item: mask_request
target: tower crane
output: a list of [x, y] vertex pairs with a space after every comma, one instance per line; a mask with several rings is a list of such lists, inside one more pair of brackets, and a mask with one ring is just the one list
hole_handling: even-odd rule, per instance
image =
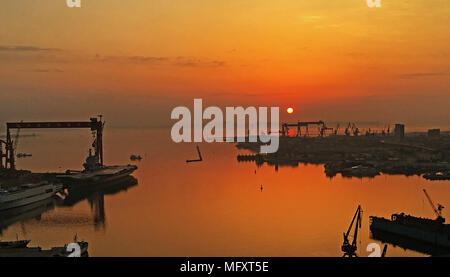
[[344, 132], [346, 136], [349, 136], [350, 135], [350, 131], [351, 127], [352, 127], [350, 122], [349, 121], [347, 128], [346, 126], [345, 132]]
[[355, 126], [357, 125], [354, 123], [353, 123], [351, 128], [352, 130], [352, 132], [354, 136], [358, 136], [360, 132], [359, 128]]
[[436, 207], [425, 189], [423, 189], [423, 191], [433, 210], [437, 216], [436, 221], [441, 222], [439, 223], [443, 223], [445, 222], [445, 218], [442, 217], [442, 211], [444, 208], [445, 207], [438, 203], [437, 209]]
[[[358, 231], [361, 227], [362, 220], [361, 213], [362, 215], [362, 210], [360, 205], [358, 205], [358, 207], [353, 218], [349, 227], [346, 233], [343, 234], [344, 240], [343, 244], [341, 248], [341, 249], [344, 253], [343, 257], [357, 257], [356, 251], [357, 249], [357, 239]], [[355, 224], [355, 228], [353, 236], [353, 240], [351, 244], [350, 244], [349, 240], [349, 236], [352, 229], [354, 222]]]
[[334, 134], [337, 135], [340, 128], [340, 124], [338, 123], [334, 131]]
[[381, 134], [383, 136], [387, 135], [386, 134], [387, 125], [382, 129]]

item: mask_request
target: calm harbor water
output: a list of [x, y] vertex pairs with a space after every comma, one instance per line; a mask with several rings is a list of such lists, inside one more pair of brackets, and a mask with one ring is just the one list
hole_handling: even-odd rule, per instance
[[[28, 239], [32, 241], [30, 245], [48, 248], [70, 242], [76, 233], [78, 238], [89, 242], [89, 256], [341, 256], [342, 233], [346, 230], [359, 203], [363, 209], [363, 222], [358, 241], [358, 255], [368, 257], [367, 244], [377, 242], [369, 237], [369, 215], [388, 217], [395, 212], [403, 212], [426, 217], [435, 217], [422, 192], [422, 188], [426, 188], [435, 202], [448, 206], [450, 202], [450, 182], [439, 181], [431, 182], [418, 177], [381, 175], [371, 179], [348, 179], [338, 176], [332, 179], [325, 177], [323, 165], [300, 165], [296, 167], [280, 167], [277, 173], [273, 167], [265, 165], [259, 168], [253, 163], [238, 163], [235, 156], [240, 152], [230, 143], [200, 144], [204, 162], [188, 164], [184, 160], [197, 158], [195, 144], [176, 144], [170, 141], [170, 130], [162, 129], [144, 130], [117, 129], [113, 130], [107, 128], [104, 135], [105, 151], [105, 163], [110, 164], [128, 164], [130, 154], [141, 154], [144, 160], [135, 163], [140, 167], [133, 175], [139, 184], [123, 183], [78, 195], [72, 195], [72, 201], [49, 203], [3, 220], [0, 239], [5, 240]], [[90, 134], [84, 130], [38, 131], [35, 137], [21, 136], [18, 152], [32, 153], [33, 157], [18, 160], [18, 168], [44, 172], [64, 171], [68, 169], [80, 169], [91, 142]], [[389, 245], [387, 256], [424, 256], [420, 253]]]

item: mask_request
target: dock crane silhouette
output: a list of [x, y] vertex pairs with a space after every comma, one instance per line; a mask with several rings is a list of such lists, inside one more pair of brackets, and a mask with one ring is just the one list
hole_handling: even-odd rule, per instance
[[[353, 218], [349, 227], [346, 233], [343, 234], [344, 238], [344, 241], [342, 246], [341, 249], [344, 253], [343, 257], [357, 257], [356, 251], [357, 249], [357, 239], [358, 231], [361, 227], [362, 218], [361, 213], [362, 215], [362, 210], [360, 205], [358, 205], [358, 207]], [[349, 240], [349, 236], [352, 229], [354, 222], [355, 224], [355, 228], [353, 236], [353, 240], [351, 244], [350, 244]]]
[[435, 206], [433, 202], [425, 189], [423, 189], [423, 191], [433, 210], [437, 216], [436, 221], [441, 222], [439, 223], [443, 223], [445, 222], [445, 218], [442, 217], [442, 211], [444, 208], [445, 207], [440, 204], [438, 204], [437, 209]]

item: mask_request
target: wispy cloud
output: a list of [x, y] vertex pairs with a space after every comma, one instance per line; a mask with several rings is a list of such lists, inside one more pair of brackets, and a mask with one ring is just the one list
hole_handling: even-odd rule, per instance
[[49, 52], [62, 51], [61, 49], [55, 48], [43, 48], [35, 46], [8, 46], [0, 45], [0, 51], [17, 52]]
[[[99, 54], [93, 55], [78, 53], [58, 48], [47, 48], [36, 46], [10, 46], [0, 45], [0, 60], [14, 62], [20, 61], [27, 62], [77, 63], [108, 62], [108, 63], [153, 66], [163, 66], [182, 67], [186, 68], [203, 67], [216, 68], [226, 66], [226, 62], [215, 59], [182, 56], [174, 57], [156, 56], [134, 55], [103, 55]], [[34, 72], [61, 72], [56, 70], [39, 69]]]
[[226, 66], [226, 62], [219, 60], [203, 59], [191, 57], [185, 57], [181, 56], [177, 57], [168, 57], [146, 56], [102, 56], [97, 54], [94, 60], [101, 62], [117, 62], [137, 64], [153, 66], [166, 66], [189, 67], [222, 67]]
[[29, 70], [29, 72], [44, 73], [60, 73], [64, 72], [63, 70], [55, 68], [41, 68], [39, 69], [35, 69]]
[[413, 73], [403, 74], [397, 75], [401, 78], [406, 79], [408, 79], [424, 78], [433, 77], [448, 76], [449, 74], [445, 72], [422, 72], [420, 73]]
[[224, 61], [216, 60], [204, 60], [193, 58], [179, 57], [174, 61], [172, 61], [172, 65], [184, 67], [222, 67], [227, 65]]
[[169, 58], [165, 57], [157, 57], [139, 56], [132, 56], [127, 58], [132, 62], [141, 63], [150, 63], [155, 64], [160, 63], [164, 63], [169, 61]]

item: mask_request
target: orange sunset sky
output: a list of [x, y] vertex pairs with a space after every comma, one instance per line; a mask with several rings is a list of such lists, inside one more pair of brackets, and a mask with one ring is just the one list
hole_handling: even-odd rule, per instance
[[450, 0], [382, 0], [382, 8], [369, 8], [364, 0], [169, 0], [82, 0], [82, 8], [67, 8], [65, 0], [0, 0], [0, 122], [11, 120], [61, 120], [84, 119], [102, 112], [111, 126], [124, 127], [131, 121], [134, 127], [169, 126], [171, 109], [178, 105], [191, 105], [193, 97], [202, 97], [205, 105], [264, 105], [293, 106], [297, 109], [291, 117], [283, 114], [281, 118], [334, 121], [370, 121], [382, 124], [400, 122], [420, 126], [449, 126], [450, 110]]

